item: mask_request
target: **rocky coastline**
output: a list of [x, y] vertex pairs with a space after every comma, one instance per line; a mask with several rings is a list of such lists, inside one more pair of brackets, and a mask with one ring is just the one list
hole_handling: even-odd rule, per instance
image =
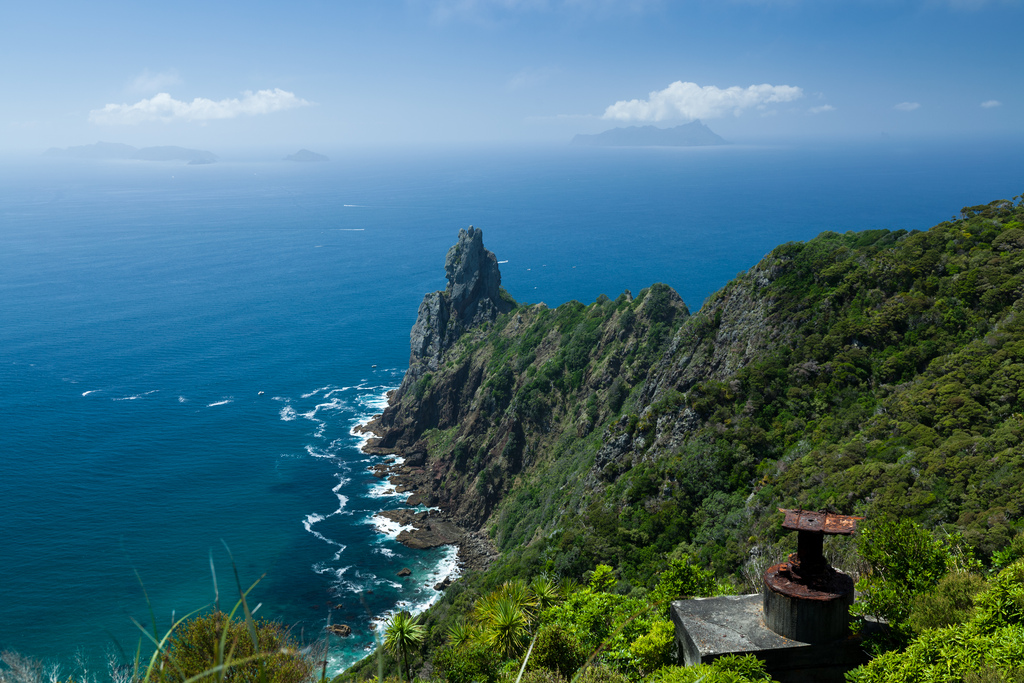
[[[353, 430], [359, 434], [370, 435], [362, 451], [371, 455], [396, 456], [369, 467], [375, 476], [387, 479], [399, 494], [410, 493], [405, 505], [412, 507], [445, 505], [433, 493], [432, 486], [445, 473], [434, 464], [432, 469], [426, 468], [427, 456], [425, 443], [406, 438], [408, 425], [392, 425], [397, 404], [416, 382], [441, 366], [446, 351], [467, 331], [493, 322], [500, 314], [508, 312], [517, 304], [501, 287], [501, 277], [496, 256], [483, 246], [482, 231], [471, 226], [460, 231], [457, 243], [450, 248], [445, 258], [446, 290], [426, 294], [410, 334], [410, 364], [401, 386], [388, 394], [389, 408]], [[484, 571], [497, 558], [498, 552], [484, 530], [470, 531], [455, 522], [448, 510], [436, 509], [418, 512], [408, 509], [381, 511], [380, 515], [407, 528], [400, 532], [396, 540], [410, 548], [422, 549], [451, 545], [458, 547], [458, 566], [461, 571]], [[429, 416], [421, 416], [413, 431], [422, 432], [430, 421]], [[447, 585], [447, 579], [436, 586], [439, 590]]]
[[[400, 532], [396, 540], [407, 547], [414, 549], [425, 549], [448, 545], [456, 546], [458, 553], [458, 566], [461, 571], [485, 571], [498, 556], [497, 550], [483, 531], [471, 532], [454, 523], [443, 510], [415, 511], [409, 508], [380, 511], [379, 515], [408, 528]], [[422, 464], [419, 454], [407, 454], [396, 448], [384, 448], [379, 445], [384, 435], [384, 431], [380, 421], [381, 415], [375, 415], [366, 424], [357, 426], [354, 431], [361, 434], [373, 434], [362, 449], [367, 454], [402, 457], [403, 461], [391, 457], [368, 468], [375, 477], [388, 480], [399, 494], [410, 493], [404, 504], [411, 508], [426, 504], [426, 494], [428, 490], [429, 472], [416, 464]], [[451, 584], [451, 577], [447, 577], [434, 588], [440, 590]]]

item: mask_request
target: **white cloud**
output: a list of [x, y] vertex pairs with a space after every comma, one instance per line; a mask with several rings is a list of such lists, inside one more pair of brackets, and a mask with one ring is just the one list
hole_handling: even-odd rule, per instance
[[921, 105], [917, 102], [902, 102], [894, 106], [895, 110], [903, 111], [907, 112], [917, 110]]
[[834, 111], [836, 109], [832, 105], [826, 104], [824, 105], [818, 106], [810, 108], [809, 111], [812, 114], [816, 114]]
[[162, 92], [149, 99], [144, 99], [134, 104], [108, 104], [101, 109], [91, 111], [89, 117], [90, 122], [101, 124], [136, 124], [149, 121], [169, 122], [174, 120], [199, 121], [234, 118], [241, 115], [261, 115], [311, 104], [289, 92], [276, 88], [254, 92], [246, 91], [241, 98], [233, 98], [216, 101], [205, 98], [196, 98], [189, 102], [175, 100], [168, 93]]
[[182, 81], [176, 70], [172, 69], [157, 73], [151, 73], [147, 68], [131, 82], [130, 88], [132, 92], [146, 94], [160, 92], [171, 86], [180, 84]]
[[979, 105], [984, 108], [993, 108], [1001, 106], [1001, 102], [997, 100], [990, 100], [983, 102]]
[[695, 83], [676, 81], [663, 90], [651, 92], [647, 100], [622, 100], [606, 108], [603, 118], [621, 121], [660, 121], [670, 119], [707, 119], [720, 117], [730, 113], [738, 115], [745, 109], [754, 107], [763, 108], [768, 104], [792, 101], [803, 96], [802, 88], [785, 85], [776, 86], [768, 84], [752, 85], [744, 89], [738, 86], [721, 89], [715, 86], [700, 86]]

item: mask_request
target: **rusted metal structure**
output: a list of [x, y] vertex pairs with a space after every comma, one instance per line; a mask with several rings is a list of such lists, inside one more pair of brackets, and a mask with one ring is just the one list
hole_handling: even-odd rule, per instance
[[798, 550], [784, 562], [771, 566], [764, 575], [763, 607], [765, 624], [770, 630], [786, 638], [811, 644], [831, 642], [845, 637], [848, 632], [849, 609], [854, 599], [854, 586], [851, 577], [831, 567], [822, 553], [824, 535], [852, 535], [863, 518], [811, 511], [779, 509], [785, 514], [783, 529], [798, 531]]

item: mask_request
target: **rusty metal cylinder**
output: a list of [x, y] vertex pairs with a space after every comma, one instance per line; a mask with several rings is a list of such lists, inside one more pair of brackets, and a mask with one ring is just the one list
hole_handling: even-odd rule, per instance
[[769, 629], [782, 636], [796, 641], [813, 644], [834, 641], [846, 637], [848, 633], [849, 609], [854, 599], [854, 585], [851, 577], [830, 568], [815, 578], [811, 585], [795, 582], [790, 572], [790, 564], [785, 562], [770, 567], [764, 577], [763, 603], [765, 624]]

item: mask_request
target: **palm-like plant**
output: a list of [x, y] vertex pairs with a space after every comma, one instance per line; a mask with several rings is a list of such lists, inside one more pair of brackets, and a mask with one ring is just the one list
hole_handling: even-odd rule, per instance
[[453, 646], [458, 646], [476, 639], [479, 635], [479, 628], [462, 620], [449, 626], [447, 631], [449, 644]]
[[537, 576], [530, 585], [530, 590], [534, 597], [539, 613], [547, 608], [560, 602], [562, 598], [561, 592], [556, 584], [547, 576]]
[[406, 681], [412, 682], [408, 660], [408, 650], [422, 642], [425, 633], [424, 627], [416, 622], [409, 612], [403, 611], [395, 615], [386, 623], [385, 630], [384, 648], [396, 656], [401, 656], [404, 666]]
[[529, 618], [527, 613], [515, 599], [507, 595], [493, 594], [484, 599], [485, 604], [477, 606], [478, 616], [485, 625], [485, 639], [505, 658], [514, 657], [522, 651], [527, 641], [529, 632]]

